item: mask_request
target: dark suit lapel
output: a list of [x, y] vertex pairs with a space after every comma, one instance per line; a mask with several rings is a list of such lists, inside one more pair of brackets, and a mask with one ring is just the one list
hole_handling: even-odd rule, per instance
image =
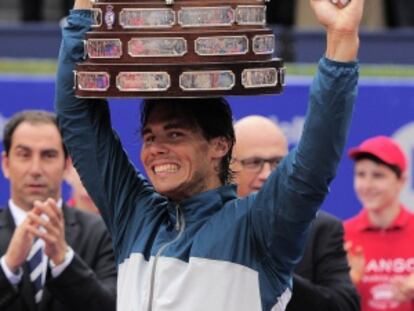
[[[52, 296], [50, 292], [47, 290], [46, 285], [43, 290], [42, 299], [39, 304], [38, 311], [44, 311], [51, 310], [51, 308], [49, 308], [49, 304], [50, 304], [52, 300]], [[47, 278], [52, 277], [49, 266], [47, 269], [47, 274], [46, 281], [47, 279]]]
[[34, 311], [37, 310], [37, 306], [34, 297], [34, 293], [33, 286], [30, 280], [30, 273], [28, 264], [24, 264], [23, 267], [23, 275], [21, 287], [22, 296], [25, 301], [25, 302], [29, 307], [29, 309]]
[[15, 225], [12, 216], [8, 207], [4, 208], [1, 208], [0, 211], [0, 253], [2, 256], [6, 252], [14, 231], [15, 229]]
[[[5, 253], [12, 237], [15, 227], [14, 221], [10, 211], [9, 206], [0, 210], [0, 248], [1, 254]], [[23, 268], [23, 275], [21, 284], [19, 284], [23, 299], [28, 307], [30, 311], [35, 311], [36, 307], [32, 285], [30, 281], [28, 265], [25, 263], [22, 268]]]

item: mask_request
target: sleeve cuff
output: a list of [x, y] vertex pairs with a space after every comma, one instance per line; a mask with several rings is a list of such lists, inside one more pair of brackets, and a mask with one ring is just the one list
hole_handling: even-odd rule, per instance
[[9, 281], [12, 285], [18, 285], [21, 281], [23, 273], [21, 266], [17, 271], [17, 274], [13, 273], [6, 264], [4, 256], [2, 256], [1, 259], [1, 266], [3, 270], [5, 275]]
[[359, 64], [359, 60], [357, 59], [353, 61], [347, 62], [341, 62], [333, 60], [330, 59], [325, 56], [324, 55], [320, 61], [320, 64], [322, 64], [326, 66], [330, 66], [349, 67], [354, 67], [358, 65]]
[[68, 247], [68, 249], [65, 255], [65, 259], [61, 264], [57, 265], [56, 265], [50, 260], [49, 259], [49, 264], [51, 268], [51, 273], [53, 278], [57, 278], [69, 265], [72, 261], [74, 257], [74, 252], [72, 248], [70, 247]]

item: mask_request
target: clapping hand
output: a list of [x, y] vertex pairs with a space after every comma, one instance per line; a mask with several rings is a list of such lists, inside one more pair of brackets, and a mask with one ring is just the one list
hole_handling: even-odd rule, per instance
[[365, 264], [365, 258], [362, 246], [356, 245], [355, 247], [351, 241], [347, 241], [344, 246], [344, 248], [347, 254], [348, 263], [350, 267], [350, 273], [351, 279], [354, 284], [358, 284], [361, 280], [364, 274]]

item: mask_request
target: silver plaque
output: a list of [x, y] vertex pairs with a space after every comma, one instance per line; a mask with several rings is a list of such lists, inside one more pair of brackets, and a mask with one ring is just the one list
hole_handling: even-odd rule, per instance
[[253, 41], [253, 52], [256, 54], [272, 54], [274, 53], [275, 43], [275, 38], [273, 34], [268, 34], [270, 35], [258, 35], [254, 36]]
[[171, 85], [169, 73], [165, 72], [120, 72], [116, 79], [116, 84], [117, 88], [121, 91], [128, 92], [136, 92], [143, 91], [141, 92], [158, 91], [164, 91], [168, 89]]
[[179, 57], [185, 55], [187, 52], [187, 42], [185, 38], [177, 37], [150, 37], [146, 38], [132, 38], [128, 43], [128, 52], [130, 56], [135, 57]]
[[77, 86], [79, 90], [92, 91], [107, 91], [110, 85], [110, 75], [106, 72], [76, 72], [76, 76]]
[[183, 27], [199, 27], [222, 26], [230, 26], [235, 22], [234, 13], [233, 9], [229, 6], [223, 6], [219, 7], [183, 7], [178, 13], [178, 23]]
[[235, 84], [235, 76], [232, 71], [224, 70], [215, 70], [211, 71], [198, 71], [184, 72], [180, 75], [179, 80], [179, 84], [181, 89], [185, 91], [191, 91], [214, 90], [229, 90], [233, 88]]
[[172, 9], [156, 8], [146, 9], [148, 8], [123, 8], [119, 14], [120, 24], [124, 29], [135, 29], [158, 28], [171, 28], [175, 23], [175, 14]]
[[239, 5], [236, 9], [236, 22], [240, 25], [265, 25], [266, 23], [266, 6], [258, 5], [250, 5], [242, 6], [244, 5]]
[[91, 11], [93, 21], [91, 25], [92, 28], [96, 28], [101, 26], [102, 24], [102, 10], [98, 8], [92, 8]]
[[200, 37], [196, 39], [195, 44], [195, 51], [198, 55], [205, 56], [214, 56], [237, 55], [242, 55], [247, 53], [249, 48], [249, 42], [247, 36], [217, 36], [213, 37]]
[[88, 39], [86, 42], [86, 49], [88, 57], [92, 59], [99, 58], [120, 58], [122, 55], [122, 43], [120, 39]]
[[269, 87], [276, 86], [278, 79], [278, 74], [276, 68], [257, 68], [255, 69], [244, 69], [242, 73], [242, 85], [246, 88], [254, 88]]

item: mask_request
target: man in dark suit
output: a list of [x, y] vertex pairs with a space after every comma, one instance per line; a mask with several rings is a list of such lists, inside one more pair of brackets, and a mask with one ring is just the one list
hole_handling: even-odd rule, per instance
[[5, 176], [10, 182], [10, 200], [5, 208], [0, 209], [0, 311], [24, 311], [115, 310], [116, 298], [116, 272], [110, 238], [100, 217], [64, 205], [61, 198], [61, 185], [69, 161], [53, 114], [43, 111], [24, 111], [13, 116], [5, 126], [3, 140], [2, 168]]
[[[350, 279], [348, 265], [345, 252], [343, 248], [343, 230], [342, 223], [334, 217], [320, 210], [313, 223], [303, 258], [296, 268], [293, 277], [293, 294], [286, 311], [355, 311], [359, 310], [359, 300], [358, 295]], [[287, 140], [281, 129], [270, 119], [260, 116], [249, 116], [238, 121], [235, 125], [236, 143], [234, 147], [232, 168], [235, 173], [235, 179], [238, 186], [238, 196], [245, 196], [260, 189], [269, 175], [288, 152]]]

